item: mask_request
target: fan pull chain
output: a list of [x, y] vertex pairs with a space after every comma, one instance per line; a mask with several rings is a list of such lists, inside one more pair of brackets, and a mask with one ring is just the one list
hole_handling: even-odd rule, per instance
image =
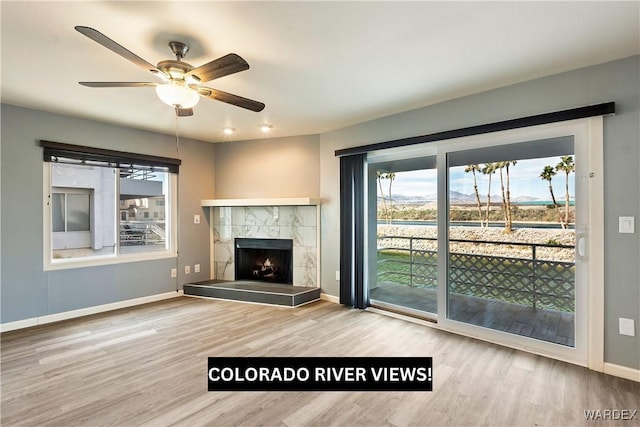
[[179, 152], [179, 122], [178, 111], [178, 107], [175, 107], [176, 116], [175, 117], [176, 122], [175, 123], [176, 143], [176, 152]]

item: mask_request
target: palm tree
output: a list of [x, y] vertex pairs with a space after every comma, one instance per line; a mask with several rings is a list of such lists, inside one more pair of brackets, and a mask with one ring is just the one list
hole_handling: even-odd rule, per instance
[[502, 208], [504, 220], [505, 228], [504, 232], [508, 233], [512, 231], [508, 225], [508, 219], [505, 190], [503, 174], [503, 170], [505, 166], [505, 162], [503, 161], [501, 162], [496, 162], [495, 167], [499, 172], [501, 188], [502, 202]]
[[540, 179], [547, 181], [554, 208], [558, 214], [560, 223], [562, 228], [565, 229], [566, 227], [561, 214], [558, 208], [558, 204], [557, 204], [553, 190], [552, 179], [557, 173], [552, 166], [546, 165], [540, 175]]
[[486, 210], [485, 223], [488, 228], [489, 225], [490, 202], [491, 198], [491, 188], [492, 174], [494, 174], [496, 169], [496, 163], [486, 163], [481, 171], [482, 173], [489, 176], [488, 186], [487, 199]]
[[395, 178], [395, 173], [391, 172], [385, 174], [387, 179], [389, 180], [388, 195], [389, 193], [389, 210], [388, 221], [390, 224], [393, 218], [393, 207], [392, 194], [391, 190], [393, 182]]
[[381, 171], [377, 170], [376, 173], [376, 177], [378, 182], [380, 193], [382, 198], [383, 206], [383, 213], [386, 219], [388, 217], [387, 210], [386, 202], [386, 198], [385, 198], [382, 186], [382, 180], [387, 178], [385, 176]]
[[560, 162], [555, 166], [556, 171], [565, 171], [565, 223], [568, 228], [569, 222], [569, 206], [570, 202], [569, 187], [569, 175], [571, 172], [575, 172], [575, 164], [574, 160], [572, 156], [562, 156]]
[[465, 173], [471, 172], [473, 176], [474, 188], [475, 195], [477, 204], [477, 208], [479, 213], [480, 227], [483, 227], [483, 221], [481, 205], [478, 189], [476, 177], [476, 172], [480, 172], [481, 169], [478, 164], [469, 164], [465, 169]]
[[[515, 160], [496, 162], [496, 168], [499, 169], [500, 175], [501, 188], [502, 196], [502, 204], [504, 216], [505, 226], [504, 232], [509, 234], [512, 230], [512, 218], [510, 194], [510, 178], [509, 169], [511, 165], [515, 166], [518, 162]], [[505, 189], [505, 185], [503, 177], [503, 168], [506, 172], [506, 192]]]
[[[509, 188], [509, 166], [515, 166], [518, 161], [516, 160], [507, 160], [502, 162], [495, 162], [496, 168], [500, 170], [500, 188], [502, 192], [502, 209], [504, 213], [504, 233], [511, 233], [513, 221], [511, 214], [511, 192]], [[506, 181], [506, 192], [502, 173], [502, 169], [505, 169]]]
[[506, 228], [506, 232], [511, 232], [512, 226], [512, 212], [510, 194], [510, 175], [509, 171], [510, 165], [515, 166], [518, 162], [515, 160], [505, 161], [506, 179], [506, 198], [507, 216], [508, 224]]

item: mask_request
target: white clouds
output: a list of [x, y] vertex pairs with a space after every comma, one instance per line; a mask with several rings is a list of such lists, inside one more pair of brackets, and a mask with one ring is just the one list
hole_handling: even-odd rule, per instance
[[[436, 177], [437, 173], [435, 169], [423, 170], [400, 172], [396, 172], [395, 179], [392, 185], [392, 195], [400, 195], [408, 197], [425, 197], [433, 195], [437, 192], [437, 184]], [[388, 190], [389, 180], [382, 180], [382, 187], [386, 197], [388, 195]], [[379, 187], [377, 191], [379, 192]]]

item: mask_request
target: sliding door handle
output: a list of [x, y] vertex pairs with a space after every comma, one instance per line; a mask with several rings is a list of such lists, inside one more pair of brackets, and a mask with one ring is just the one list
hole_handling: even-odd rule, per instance
[[582, 261], [587, 259], [587, 233], [576, 233], [576, 259]]

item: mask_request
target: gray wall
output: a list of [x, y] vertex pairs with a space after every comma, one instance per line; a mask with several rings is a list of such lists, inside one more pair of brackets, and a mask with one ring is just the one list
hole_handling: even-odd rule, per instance
[[[640, 337], [620, 336], [617, 329], [619, 316], [636, 320], [636, 331], [640, 330], [640, 228], [632, 235], [617, 234], [617, 216], [633, 216], [640, 222], [640, 57], [633, 57], [457, 99], [315, 136], [275, 138], [211, 145], [185, 140], [177, 157], [172, 137], [7, 106], [2, 107], [1, 196], [2, 216], [1, 261], [2, 322], [169, 291], [184, 283], [183, 264], [201, 263], [203, 274], [190, 276], [194, 281], [208, 278], [208, 218], [199, 225], [193, 225], [193, 213], [207, 214], [198, 204], [202, 198], [285, 197], [321, 195], [322, 199], [321, 284], [324, 293], [339, 296], [339, 286], [334, 274], [339, 268], [339, 163], [333, 151], [344, 148], [610, 101], [616, 101], [617, 115], [605, 119], [605, 352], [605, 361], [640, 370]], [[181, 158], [183, 162], [180, 175], [181, 250], [178, 282], [170, 280], [167, 273], [176, 260], [137, 263], [46, 273], [42, 273], [42, 151], [36, 144], [38, 138]]]
[[215, 158], [216, 198], [262, 198], [285, 197], [316, 197], [320, 194], [319, 151], [319, 135], [279, 138], [267, 138], [256, 140], [216, 144]]
[[[209, 279], [209, 237], [208, 214], [200, 206], [200, 200], [214, 197], [215, 179], [212, 166], [215, 160], [213, 144], [190, 140], [180, 140], [180, 151], [176, 152], [175, 137], [21, 108], [3, 104], [1, 120], [1, 235], [0, 244], [3, 249], [0, 269], [1, 323], [8, 322], [173, 291], [180, 289], [185, 282]], [[179, 258], [43, 272], [43, 162], [42, 149], [38, 144], [39, 139], [183, 159], [179, 177]], [[201, 273], [184, 276], [184, 265], [191, 265], [191, 272], [195, 263], [201, 263]], [[170, 279], [170, 269], [178, 266], [178, 279]], [[193, 224], [193, 214], [201, 214], [201, 224]]]
[[[640, 229], [634, 234], [618, 234], [618, 216], [635, 216], [636, 222], [640, 222], [640, 57], [629, 58], [498, 89], [379, 119], [323, 134], [320, 138], [320, 167], [322, 207], [321, 280], [323, 292], [339, 296], [339, 284], [335, 279], [335, 271], [339, 269], [339, 162], [333, 152], [338, 149], [420, 135], [525, 116], [611, 101], [616, 101], [616, 115], [605, 119], [604, 131], [605, 205], [605, 324], [605, 361], [640, 370]], [[636, 324], [636, 337], [618, 335], [618, 317], [633, 318]]]

